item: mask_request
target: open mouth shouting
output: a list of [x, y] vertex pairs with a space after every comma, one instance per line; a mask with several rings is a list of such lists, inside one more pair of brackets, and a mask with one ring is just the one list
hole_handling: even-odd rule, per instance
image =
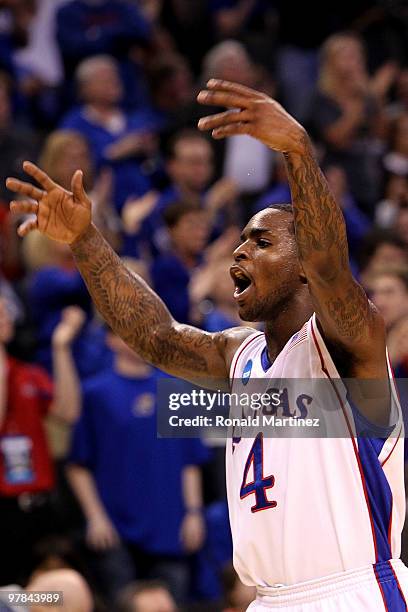
[[230, 269], [230, 274], [234, 282], [235, 287], [234, 296], [235, 299], [239, 299], [245, 296], [245, 295], [249, 290], [252, 284], [252, 280], [248, 273], [244, 269], [237, 265], [233, 265]]

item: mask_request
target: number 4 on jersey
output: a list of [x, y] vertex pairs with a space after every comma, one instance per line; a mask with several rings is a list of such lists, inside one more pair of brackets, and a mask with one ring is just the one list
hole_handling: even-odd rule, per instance
[[[259, 433], [255, 439], [254, 443], [249, 453], [246, 463], [240, 493], [241, 500], [254, 493], [256, 501], [255, 505], [250, 508], [252, 513], [271, 508], [276, 507], [277, 501], [268, 501], [266, 494], [266, 490], [274, 486], [275, 479], [273, 475], [267, 476], [263, 476], [263, 434]], [[252, 464], [254, 477], [252, 482], [247, 483], [248, 474]]]

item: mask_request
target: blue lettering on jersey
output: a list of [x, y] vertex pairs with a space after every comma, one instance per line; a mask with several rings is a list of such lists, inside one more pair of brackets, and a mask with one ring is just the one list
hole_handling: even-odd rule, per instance
[[253, 364], [253, 362], [250, 358], [243, 369], [241, 381], [243, 385], [247, 384], [251, 375], [252, 368]]
[[266, 391], [272, 398], [279, 396], [279, 404], [273, 401], [267, 406], [263, 406], [261, 411], [263, 415], [271, 416], [272, 415], [284, 417], [303, 418], [307, 418], [309, 412], [308, 408], [310, 407], [313, 399], [310, 395], [302, 394], [293, 399], [296, 406], [289, 402], [289, 395], [287, 387], [282, 388], [282, 389], [271, 387]]

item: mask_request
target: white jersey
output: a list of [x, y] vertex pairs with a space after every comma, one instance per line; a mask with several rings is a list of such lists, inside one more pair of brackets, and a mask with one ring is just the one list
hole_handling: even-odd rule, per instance
[[[389, 368], [392, 403], [391, 417], [393, 425], [388, 431], [378, 430], [378, 438], [357, 436], [357, 421], [364, 423], [364, 418], [352, 405], [328, 350], [318, 329], [315, 315], [290, 339], [272, 364], [268, 362], [264, 333], [256, 332], [245, 340], [235, 354], [231, 366], [231, 391], [238, 396], [249, 392], [251, 380], [268, 389], [284, 386], [284, 379], [291, 379], [283, 410], [294, 421], [301, 418], [311, 423], [323, 415], [325, 435], [300, 437], [299, 427], [287, 426], [284, 438], [276, 436], [277, 426], [262, 427], [248, 438], [238, 426], [228, 440], [226, 452], [228, 501], [234, 549], [234, 565], [242, 581], [259, 588], [295, 584], [399, 558], [401, 533], [405, 516], [405, 500], [403, 462], [404, 431], [402, 417], [392, 373]], [[281, 404], [274, 416], [283, 417]]]

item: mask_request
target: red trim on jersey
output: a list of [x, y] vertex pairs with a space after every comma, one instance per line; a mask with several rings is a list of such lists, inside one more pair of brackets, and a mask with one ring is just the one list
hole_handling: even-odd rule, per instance
[[246, 341], [244, 341], [244, 345], [240, 348], [238, 353], [235, 358], [235, 362], [233, 372], [231, 379], [232, 380], [234, 380], [235, 376], [236, 369], [238, 361], [243, 351], [248, 347], [251, 342], [257, 338], [259, 338], [264, 333], [261, 333], [254, 336], [253, 336]]
[[317, 340], [313, 326], [313, 322], [311, 320], [311, 326], [313, 339], [319, 354], [322, 369], [328, 378], [334, 390], [341, 407], [347, 426], [352, 443], [360, 474], [362, 484], [370, 520], [376, 561], [378, 561], [378, 557], [377, 544], [375, 534], [374, 523], [370, 507], [364, 475], [356, 443], [349, 421], [343, 402], [333, 381], [325, 365], [324, 359]]
[[394, 450], [400, 438], [400, 437], [402, 430], [402, 425], [401, 425], [399, 433], [393, 446], [390, 452], [381, 464], [381, 467], [383, 467], [390, 457]]
[[385, 610], [388, 612], [389, 612], [389, 609], [386, 601], [385, 596], [382, 585], [380, 581], [379, 577], [377, 573], [377, 569], [374, 564], [373, 567], [374, 573], [377, 581], [383, 601]]
[[[399, 394], [398, 388], [396, 384], [394, 372], [388, 356], [388, 354], [386, 355], [387, 363], [391, 372], [393, 385], [400, 405], [401, 405], [401, 400]], [[396, 439], [396, 441], [387, 457], [385, 458], [381, 464], [382, 468], [386, 462], [387, 462], [394, 450], [400, 438], [400, 437], [402, 430], [402, 424], [398, 435]]]
[[394, 384], [395, 391], [398, 398], [400, 404], [401, 404], [401, 400], [396, 382], [395, 377], [395, 375], [389, 358], [388, 353], [386, 353], [386, 357], [387, 363], [391, 372], [393, 384]]
[[407, 603], [403, 592], [400, 585], [398, 578], [392, 565], [389, 559], [388, 563], [389, 567], [390, 567], [393, 574], [399, 590], [402, 598], [405, 604], [406, 609], [407, 611]]

